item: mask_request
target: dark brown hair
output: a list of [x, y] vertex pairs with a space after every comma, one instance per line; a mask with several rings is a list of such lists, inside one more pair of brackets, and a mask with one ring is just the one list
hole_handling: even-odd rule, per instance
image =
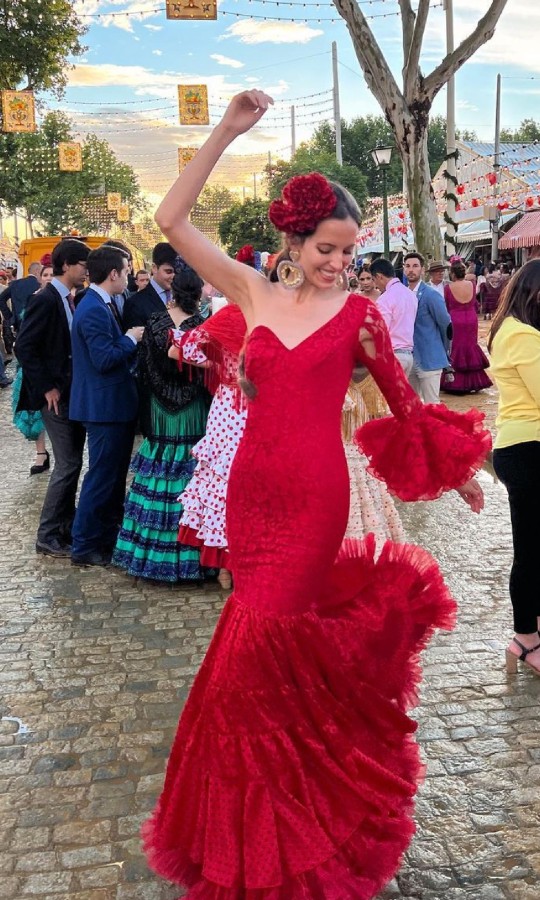
[[488, 341], [488, 350], [491, 351], [495, 336], [506, 318], [510, 316], [525, 324], [527, 324], [540, 331], [540, 258], [528, 262], [514, 274], [503, 290], [497, 311], [493, 320]]
[[466, 267], [462, 261], [457, 261], [450, 264], [450, 273], [454, 275], [457, 280], [464, 280], [466, 273]]

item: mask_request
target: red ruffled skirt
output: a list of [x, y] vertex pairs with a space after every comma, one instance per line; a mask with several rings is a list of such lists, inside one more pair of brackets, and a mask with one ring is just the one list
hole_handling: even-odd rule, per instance
[[413, 736], [416, 726], [405, 712], [414, 701], [420, 674], [418, 656], [435, 628], [452, 628], [455, 607], [433, 558], [417, 547], [387, 543], [376, 561], [373, 535], [361, 543], [349, 540], [341, 550], [322, 603], [314, 610], [291, 616], [272, 616], [229, 598], [180, 720], [167, 771], [164, 789], [152, 818], [142, 828], [150, 865], [166, 879], [189, 886], [188, 900], [370, 900], [393, 875], [413, 834], [413, 799], [422, 770]]

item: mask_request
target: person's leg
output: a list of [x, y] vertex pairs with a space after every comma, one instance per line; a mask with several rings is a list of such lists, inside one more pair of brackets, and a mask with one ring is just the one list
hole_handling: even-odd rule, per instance
[[425, 403], [439, 404], [440, 400], [440, 386], [442, 369], [427, 371], [421, 370], [417, 373], [420, 384], [420, 395]]
[[409, 375], [409, 381], [413, 389], [422, 400], [423, 398], [421, 384], [419, 376], [420, 372], [422, 371], [417, 364], [413, 361], [413, 365], [411, 371]]
[[75, 512], [75, 501], [79, 476], [81, 471], [85, 437], [84, 429], [80, 423], [72, 422], [68, 417], [68, 408], [66, 404], [60, 404], [58, 415], [44, 407], [42, 411], [43, 421], [52, 446], [55, 464], [50, 479], [41, 515], [37, 536], [38, 544], [49, 544], [52, 538], [64, 544], [69, 538]]
[[109, 549], [114, 545], [119, 525], [117, 520], [120, 488], [123, 496], [133, 437], [133, 429], [131, 424], [121, 423], [87, 423], [89, 462], [89, 467], [83, 482], [73, 529], [72, 559], [95, 553], [102, 553], [104, 548]]
[[[538, 531], [538, 511], [540, 507], [540, 442], [529, 442], [494, 451], [494, 467], [497, 475], [508, 490], [511, 517], [514, 557], [510, 577], [510, 595], [513, 608], [514, 626], [517, 639], [528, 648], [540, 643], [537, 629], [540, 612], [540, 592], [537, 575]], [[540, 669], [540, 649], [529, 656], [527, 661]], [[519, 648], [510, 646], [511, 651], [519, 655]]]
[[8, 376], [6, 372], [4, 361], [1, 352], [0, 354], [0, 387], [6, 387], [13, 382]]
[[406, 376], [409, 380], [413, 367], [413, 357], [412, 352], [396, 352], [396, 356], [401, 365], [404, 370]]
[[103, 548], [105, 552], [111, 552], [114, 548], [123, 520], [127, 477], [132, 454], [135, 431], [135, 423], [124, 423], [116, 427], [117, 433], [116, 442], [116, 465], [115, 484], [111, 496], [110, 507], [107, 516], [108, 526], [104, 535]]

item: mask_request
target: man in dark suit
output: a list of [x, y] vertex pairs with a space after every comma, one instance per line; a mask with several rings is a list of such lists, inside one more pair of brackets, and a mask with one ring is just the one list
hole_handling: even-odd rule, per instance
[[111, 297], [124, 291], [127, 285], [128, 255], [118, 248], [103, 245], [88, 256], [88, 270], [91, 283], [74, 314], [72, 333], [73, 363], [73, 381], [69, 409], [71, 419], [84, 424], [88, 436], [89, 469], [84, 479], [74, 523], [71, 559], [74, 565], [107, 565], [110, 561], [123, 515], [124, 494], [138, 411], [138, 400], [135, 379], [131, 371], [136, 349], [144, 331], [143, 327], [133, 327], [123, 334], [111, 304]]
[[171, 288], [175, 273], [174, 265], [177, 254], [173, 247], [167, 242], [161, 242], [154, 247], [152, 255], [152, 273], [150, 281], [147, 287], [130, 296], [125, 302], [123, 314], [124, 326], [127, 328], [135, 326], [145, 326], [150, 316], [155, 312], [161, 311], [171, 299]]
[[[8, 323], [18, 332], [22, 319], [22, 315], [31, 296], [39, 290], [40, 286], [39, 276], [43, 267], [39, 262], [32, 262], [29, 267], [29, 275], [23, 278], [12, 280], [6, 288], [0, 295], [0, 311]], [[11, 314], [7, 304], [7, 300], [11, 300]]]
[[23, 370], [23, 375], [18, 410], [41, 410], [45, 427], [50, 439], [55, 461], [41, 515], [37, 536], [36, 552], [57, 557], [69, 557], [71, 550], [71, 529], [75, 513], [75, 500], [82, 461], [85, 438], [84, 428], [77, 422], [70, 421], [68, 411], [72, 374], [70, 330], [72, 322], [71, 291], [83, 285], [87, 271], [86, 265], [89, 249], [83, 242], [73, 239], [65, 239], [55, 246], [52, 255], [53, 277], [50, 283], [30, 297], [17, 338], [16, 353]]

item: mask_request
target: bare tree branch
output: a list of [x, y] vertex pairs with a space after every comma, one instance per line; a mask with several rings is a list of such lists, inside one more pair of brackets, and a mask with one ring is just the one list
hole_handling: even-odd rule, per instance
[[405, 68], [409, 54], [411, 44], [414, 30], [415, 18], [415, 14], [411, 4], [411, 0], [398, 0], [401, 12], [403, 39], [403, 59], [404, 61], [403, 74], [405, 74]]
[[396, 99], [400, 103], [403, 111], [404, 98], [385, 58], [365, 17], [356, 0], [334, 0], [334, 5], [346, 23], [351, 36], [357, 57], [367, 82], [370, 89], [389, 119], [395, 118]]
[[431, 103], [439, 91], [460, 68], [466, 62], [470, 59], [479, 48], [492, 38], [497, 24], [509, 0], [492, 0], [490, 7], [483, 17], [479, 20], [475, 29], [454, 51], [446, 56], [438, 67], [425, 78], [423, 93]]
[[419, 0], [419, 4], [415, 21], [413, 34], [410, 42], [408, 56], [405, 57], [404, 78], [404, 94], [408, 105], [412, 102], [417, 91], [420, 72], [419, 67], [420, 57], [430, 5], [430, 0]]

